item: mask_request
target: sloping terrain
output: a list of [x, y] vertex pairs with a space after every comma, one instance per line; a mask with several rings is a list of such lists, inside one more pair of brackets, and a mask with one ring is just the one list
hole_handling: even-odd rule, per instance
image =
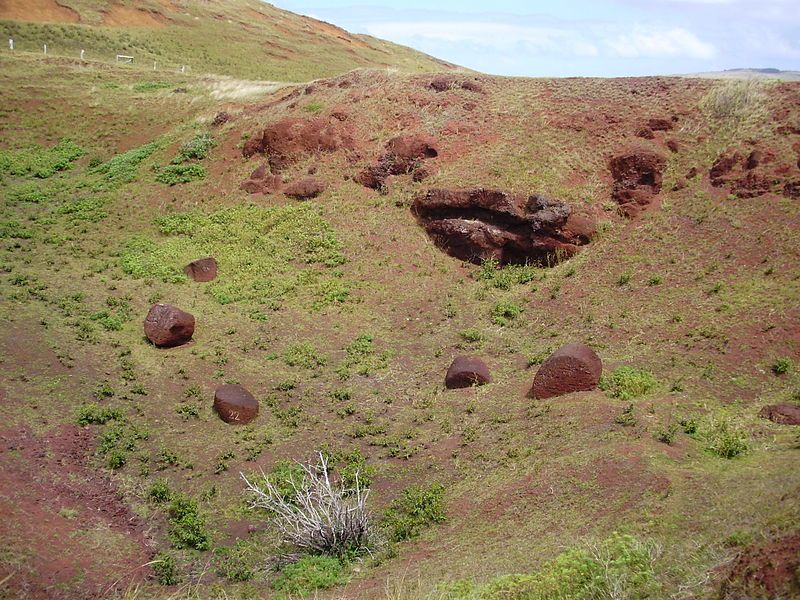
[[408, 72], [426, 72], [452, 69], [452, 65], [406, 47], [363, 35], [355, 35], [327, 23], [285, 11], [258, 0], [197, 1], [193, 0], [149, 0], [133, 2], [122, 0], [4, 0], [0, 5], [0, 36], [14, 39], [16, 51], [41, 52], [45, 43], [50, 54], [77, 57], [83, 48], [86, 60], [112, 62], [117, 54], [133, 56], [136, 65], [152, 69], [154, 62], [160, 70], [175, 70], [185, 66], [197, 73], [212, 73], [255, 80], [302, 81], [331, 76], [357, 68], [390, 68]]
[[[13, 598], [284, 597], [291, 592], [336, 597], [552, 598], [557, 597], [790, 597], [797, 592], [797, 524], [800, 520], [797, 426], [759, 416], [764, 406], [800, 404], [800, 203], [800, 85], [793, 83], [727, 83], [679, 78], [530, 80], [460, 74], [408, 75], [366, 69], [260, 94], [247, 101], [214, 97], [217, 82], [187, 74], [162, 76], [53, 58], [4, 57], [0, 60], [2, 237], [2, 383], [0, 411], [0, 534], [0, 593]], [[317, 450], [372, 479], [369, 505], [385, 533], [372, 554], [326, 564], [316, 557], [299, 576], [264, 511], [249, 509], [240, 471], [250, 478], [288, 468], [281, 460], [313, 461]], [[603, 388], [539, 400], [528, 397], [534, 375], [551, 352], [570, 342], [587, 344], [603, 359]], [[196, 317], [192, 342], [158, 349], [142, 335], [145, 315], [158, 302], [173, 304]], [[259, 400], [259, 415], [247, 425], [228, 425], [211, 407], [221, 384], [242, 384]], [[446, 390], [444, 375], [456, 355], [481, 356], [491, 372], [491, 384]], [[200, 284], [183, 273], [185, 264], [208, 255], [218, 262], [217, 278]]]

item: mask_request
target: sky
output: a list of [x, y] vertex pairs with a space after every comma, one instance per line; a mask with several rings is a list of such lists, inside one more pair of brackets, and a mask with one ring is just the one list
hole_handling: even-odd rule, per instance
[[270, 0], [275, 6], [333, 23], [355, 33], [363, 33], [403, 44], [456, 64], [490, 74], [520, 76], [620, 76], [692, 73], [745, 67], [800, 70], [800, 0], [551, 0], [547, 1], [501, 0], [426, 0]]

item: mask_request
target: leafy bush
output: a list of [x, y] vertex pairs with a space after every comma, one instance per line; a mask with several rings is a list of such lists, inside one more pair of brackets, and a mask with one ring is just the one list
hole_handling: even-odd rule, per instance
[[201, 160], [207, 157], [209, 152], [216, 144], [211, 134], [206, 132], [197, 134], [190, 140], [183, 145], [175, 159], [171, 163], [176, 164], [189, 160]]
[[108, 199], [95, 196], [82, 198], [68, 202], [60, 207], [57, 212], [63, 215], [68, 215], [68, 219], [73, 222], [89, 222], [96, 223], [106, 218], [108, 214], [104, 207], [108, 204]]
[[180, 583], [180, 578], [177, 572], [176, 560], [174, 556], [168, 553], [160, 552], [155, 556], [151, 565], [153, 570], [160, 585], [168, 586]]
[[93, 424], [104, 424], [111, 420], [124, 420], [124, 412], [120, 409], [115, 409], [108, 407], [101, 407], [95, 403], [83, 405], [78, 409], [76, 417], [77, 423], [82, 426]]
[[190, 164], [186, 165], [180, 164], [171, 164], [160, 169], [155, 177], [156, 181], [172, 186], [178, 184], [188, 183], [195, 180], [204, 179], [207, 175], [207, 171], [204, 166], [196, 164]]
[[113, 187], [134, 181], [138, 173], [138, 166], [160, 148], [160, 142], [154, 141], [116, 156], [104, 163], [96, 167], [92, 172], [104, 175], [104, 179], [109, 186]]
[[358, 375], [367, 376], [371, 375], [376, 371], [386, 368], [388, 364], [389, 353], [385, 352], [378, 354], [375, 349], [373, 336], [368, 333], [362, 333], [352, 343], [345, 348], [346, 356], [342, 364], [337, 369], [337, 374], [343, 379], [347, 379], [354, 370]]
[[722, 458], [731, 459], [748, 452], [750, 448], [749, 434], [745, 429], [726, 418], [711, 418], [705, 425], [701, 431], [708, 451]]
[[153, 483], [149, 489], [147, 495], [147, 497], [151, 502], [162, 503], [169, 501], [172, 493], [167, 482], [163, 480], [160, 480]]
[[495, 304], [491, 311], [491, 318], [494, 323], [500, 326], [505, 326], [517, 318], [522, 314], [523, 310], [517, 303], [507, 300], [501, 300]]
[[8, 191], [8, 200], [12, 202], [37, 203], [45, 203], [48, 199], [48, 194], [44, 191], [39, 183], [27, 183], [13, 188]]
[[70, 140], [62, 139], [59, 143], [49, 149], [36, 146], [19, 150], [0, 150], [0, 175], [7, 174], [21, 176], [31, 175], [42, 179], [50, 177], [57, 172], [64, 170], [73, 162], [85, 154], [84, 150]]
[[424, 527], [445, 521], [444, 498], [444, 487], [440, 484], [434, 484], [428, 487], [413, 486], [404, 490], [400, 497], [394, 500], [386, 511], [384, 517], [384, 523], [389, 531], [389, 538], [393, 541], [397, 542], [417, 537]]
[[317, 556], [304, 556], [294, 563], [284, 566], [278, 576], [273, 583], [273, 588], [280, 593], [278, 597], [283, 598], [295, 596], [303, 598], [316, 590], [329, 588], [346, 583], [347, 579], [341, 561], [335, 557], [315, 555]]
[[534, 574], [504, 576], [494, 580], [477, 591], [472, 591], [470, 596], [491, 600], [521, 600], [594, 599], [617, 598], [640, 599], [653, 597], [656, 587], [653, 565], [658, 554], [657, 549], [653, 544], [639, 541], [631, 536], [614, 533], [610, 538], [597, 544], [565, 551]]
[[232, 546], [216, 548], [214, 552], [215, 558], [215, 566], [218, 575], [225, 577], [228, 581], [235, 582], [240, 582], [247, 581], [253, 578], [255, 573], [251, 565], [251, 560], [249, 554], [250, 547], [245, 541], [241, 540]]
[[172, 500], [169, 509], [169, 537], [174, 547], [179, 548], [193, 548], [199, 550], [207, 550], [210, 545], [210, 536], [206, 529], [205, 519], [199, 513], [196, 501], [181, 493], [177, 493], [172, 496]]
[[776, 360], [773, 364], [771, 368], [772, 372], [777, 375], [781, 375], [786, 373], [790, 371], [793, 365], [792, 360], [787, 357], [781, 357]]
[[608, 393], [613, 397], [618, 398], [625, 401], [629, 401], [645, 395], [656, 387], [658, 383], [655, 377], [652, 373], [632, 367], [623, 366], [616, 369], [609, 375], [602, 378], [600, 384], [600, 388]]
[[498, 261], [491, 259], [487, 259], [482, 262], [481, 267], [476, 275], [476, 279], [485, 283], [486, 286], [504, 290], [509, 290], [515, 285], [528, 283], [535, 280], [540, 270], [535, 265], [507, 265], [500, 268]]

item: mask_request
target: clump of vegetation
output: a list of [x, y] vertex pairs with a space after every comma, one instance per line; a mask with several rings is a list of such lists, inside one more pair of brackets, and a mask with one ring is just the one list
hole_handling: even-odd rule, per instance
[[227, 277], [208, 283], [205, 291], [221, 304], [244, 302], [263, 304], [277, 310], [284, 299], [297, 296], [308, 297], [321, 306], [338, 303], [342, 296], [331, 292], [330, 281], [341, 291], [341, 274], [332, 269], [345, 261], [341, 248], [332, 228], [312, 205], [306, 203], [281, 207], [263, 208], [252, 205], [238, 205], [209, 213], [197, 211], [178, 213], [158, 218], [155, 224], [166, 239], [157, 242], [148, 237], [134, 236], [125, 243], [120, 254], [120, 262], [124, 272], [135, 278], [148, 278], [171, 282], [186, 281], [181, 267], [199, 256], [210, 254], [225, 262]]
[[266, 509], [284, 542], [304, 552], [342, 558], [355, 556], [367, 552], [372, 544], [372, 524], [366, 505], [370, 489], [361, 486], [357, 478], [353, 489], [332, 481], [327, 458], [320, 452], [318, 464], [300, 464], [303, 471], [302, 479], [298, 480], [291, 474], [289, 482], [292, 491], [281, 489], [267, 478], [249, 480], [242, 475], [252, 499], [250, 504], [251, 508]]
[[631, 536], [614, 533], [611, 537], [599, 543], [565, 551], [533, 574], [503, 576], [476, 590], [469, 590], [469, 594], [451, 596], [489, 599], [493, 600], [508, 599], [543, 600], [575, 598], [587, 599], [616, 598], [641, 599], [651, 597], [658, 592], [654, 566], [660, 550], [653, 543], [643, 542]]
[[158, 90], [171, 88], [172, 84], [165, 82], [141, 82], [133, 85], [132, 87], [133, 91], [139, 93], [156, 91]]
[[776, 360], [773, 364], [771, 368], [772, 372], [777, 375], [787, 374], [791, 369], [793, 365], [792, 360], [787, 357], [781, 357]]
[[154, 558], [151, 564], [153, 570], [160, 585], [166, 586], [177, 585], [180, 581], [175, 558], [171, 553], [159, 552]]
[[248, 581], [254, 577], [255, 573], [252, 567], [251, 552], [251, 547], [245, 540], [241, 540], [231, 546], [217, 548], [214, 550], [215, 560], [215, 565], [217, 574], [232, 582], [241, 582]]
[[495, 304], [491, 310], [491, 316], [492, 322], [500, 326], [505, 326], [519, 317], [523, 313], [523, 308], [518, 304], [509, 300], [501, 300]]
[[197, 180], [204, 179], [207, 175], [207, 171], [204, 166], [197, 164], [170, 164], [160, 169], [155, 177], [156, 181], [170, 186], [187, 183]]
[[347, 379], [354, 372], [359, 375], [368, 376], [379, 370], [386, 368], [388, 364], [388, 360], [390, 355], [388, 351], [377, 353], [374, 344], [374, 339], [372, 335], [368, 333], [362, 333], [352, 343], [345, 348], [346, 356], [343, 362], [336, 371], [341, 379]]
[[631, 427], [635, 426], [637, 422], [634, 412], [634, 404], [629, 404], [620, 414], [615, 417], [614, 422], [625, 427]]
[[284, 354], [284, 360], [288, 366], [298, 366], [307, 369], [317, 368], [327, 364], [327, 358], [323, 355], [309, 342], [299, 342], [288, 347]]
[[74, 223], [87, 222], [96, 223], [101, 221], [109, 215], [105, 209], [109, 201], [107, 198], [96, 196], [90, 196], [69, 201], [58, 208], [58, 214], [67, 215], [68, 220]]
[[67, 169], [70, 164], [85, 154], [85, 151], [69, 139], [62, 139], [59, 143], [49, 149], [38, 146], [17, 150], [0, 150], [0, 175], [32, 176], [41, 179], [48, 178], [60, 171]]
[[514, 265], [512, 264], [500, 267], [499, 262], [493, 259], [485, 259], [475, 277], [478, 281], [482, 281], [486, 286], [504, 290], [509, 290], [515, 285], [525, 284], [535, 280], [538, 274], [539, 270], [535, 265]]
[[206, 132], [202, 132], [197, 134], [189, 141], [182, 145], [178, 155], [173, 159], [172, 164], [177, 164], [189, 160], [200, 160], [205, 159], [210, 151], [216, 144], [215, 140], [211, 134]]
[[138, 173], [138, 168], [141, 163], [152, 155], [161, 146], [158, 141], [154, 141], [116, 156], [108, 161], [97, 166], [93, 171], [104, 176], [105, 184], [106, 187], [113, 187], [134, 181]]
[[124, 419], [124, 413], [121, 409], [101, 406], [93, 403], [82, 405], [78, 410], [76, 416], [77, 423], [82, 426], [93, 424], [104, 424], [112, 420], [116, 420], [120, 421]]
[[652, 373], [632, 367], [623, 366], [617, 368], [609, 375], [602, 378], [600, 384], [600, 388], [604, 391], [608, 392], [611, 396], [625, 401], [629, 401], [645, 395], [657, 387], [658, 381]]
[[157, 503], [163, 503], [169, 501], [172, 495], [172, 493], [167, 482], [163, 480], [159, 480], [152, 484], [147, 493], [148, 500]]
[[746, 430], [729, 419], [723, 418], [710, 418], [700, 432], [706, 443], [706, 449], [713, 454], [722, 458], [732, 459], [748, 452], [750, 448], [750, 436]]
[[700, 103], [701, 109], [714, 120], [723, 123], [735, 124], [756, 119], [763, 115], [765, 109], [766, 97], [763, 90], [764, 84], [756, 79], [736, 80], [731, 79], [719, 83], [707, 93]]
[[436, 523], [440, 523], [445, 520], [444, 499], [444, 487], [440, 484], [434, 484], [426, 487], [420, 486], [412, 486], [404, 490], [400, 497], [394, 500], [386, 511], [384, 517], [384, 524], [388, 530], [389, 539], [396, 542], [414, 538], [418, 536], [424, 528]]
[[675, 441], [679, 428], [678, 424], [674, 423], [671, 423], [657, 428], [654, 435], [655, 439], [670, 446]]
[[347, 578], [341, 561], [337, 557], [318, 555], [308, 555], [302, 557], [296, 562], [283, 567], [273, 583], [273, 587], [279, 594], [279, 598], [297, 597], [304, 598], [316, 590], [327, 589], [347, 582]]
[[210, 536], [206, 528], [205, 520], [200, 513], [196, 501], [181, 493], [172, 494], [172, 498], [169, 508], [169, 537], [174, 547], [179, 548], [193, 548], [199, 550], [207, 550], [210, 545]]

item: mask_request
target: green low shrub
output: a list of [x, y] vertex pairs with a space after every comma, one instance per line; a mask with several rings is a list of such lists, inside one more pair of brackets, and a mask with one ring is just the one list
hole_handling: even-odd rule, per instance
[[93, 424], [104, 424], [112, 420], [120, 421], [124, 419], [124, 412], [120, 409], [100, 406], [93, 403], [80, 406], [78, 410], [76, 416], [77, 423], [82, 426]]
[[344, 572], [344, 568], [340, 560], [334, 557], [318, 555], [301, 557], [297, 562], [284, 566], [273, 582], [273, 587], [278, 593], [278, 598], [297, 597], [304, 598], [316, 590], [325, 589], [346, 583], [348, 578]]
[[599, 387], [613, 397], [618, 398], [625, 401], [629, 401], [645, 395], [658, 386], [658, 382], [652, 373], [632, 367], [623, 366], [616, 369], [609, 375], [602, 378]]
[[442, 522], [446, 519], [444, 507], [444, 486], [440, 484], [434, 484], [428, 487], [418, 486], [412, 486], [404, 490], [400, 497], [394, 500], [386, 511], [384, 517], [384, 524], [388, 529], [390, 541], [397, 542], [417, 537], [425, 527]]
[[181, 582], [178, 574], [176, 561], [174, 555], [160, 551], [154, 558], [151, 566], [160, 585], [166, 586], [175, 585]]
[[169, 509], [169, 537], [174, 547], [179, 548], [193, 548], [199, 550], [207, 550], [210, 546], [210, 536], [206, 528], [205, 520], [200, 514], [196, 501], [181, 493], [175, 493], [172, 497]]
[[49, 149], [38, 146], [17, 150], [0, 150], [0, 175], [8, 174], [19, 176], [31, 176], [42, 179], [50, 177], [56, 173], [67, 169], [70, 164], [85, 154], [85, 151], [69, 139], [62, 139], [59, 143]]
[[155, 177], [156, 181], [171, 186], [182, 184], [201, 179], [204, 179], [207, 175], [207, 171], [204, 166], [196, 164], [170, 164], [160, 169]]

